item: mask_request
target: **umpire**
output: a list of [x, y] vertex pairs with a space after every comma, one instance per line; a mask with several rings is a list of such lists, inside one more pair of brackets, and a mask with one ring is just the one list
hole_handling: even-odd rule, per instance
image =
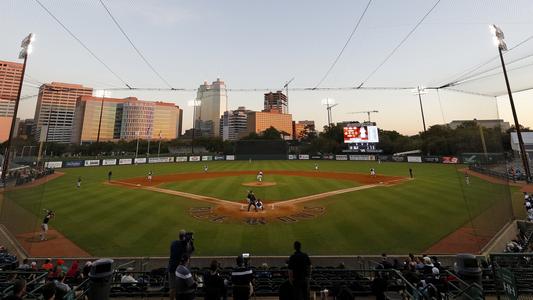
[[187, 235], [186, 231], [182, 229], [179, 233], [178, 240], [173, 241], [170, 246], [170, 253], [168, 267], [169, 293], [169, 300], [176, 300], [176, 285], [177, 281], [176, 274], [176, 269], [177, 269], [181, 259], [185, 255], [190, 256], [194, 251], [194, 245], [192, 239], [187, 239]]

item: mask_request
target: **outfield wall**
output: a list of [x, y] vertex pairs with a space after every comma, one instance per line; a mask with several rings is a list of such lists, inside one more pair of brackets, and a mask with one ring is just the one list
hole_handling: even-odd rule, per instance
[[456, 164], [468, 163], [466, 164], [480, 163], [480, 161], [474, 157], [456, 156], [403, 156], [385, 155], [363, 154], [339, 154], [335, 155], [331, 154], [321, 155], [299, 154], [291, 154], [287, 155], [192, 155], [172, 156], [150, 157], [124, 158], [120, 157], [97, 159], [85, 159], [51, 160], [45, 162], [45, 167], [56, 169], [62, 168], [85, 167], [107, 166], [141, 164], [177, 163], [184, 162], [199, 162], [206, 163], [212, 161], [258, 160], [297, 160], [304, 161], [308, 160], [319, 161], [365, 161], [390, 162], [429, 163]]

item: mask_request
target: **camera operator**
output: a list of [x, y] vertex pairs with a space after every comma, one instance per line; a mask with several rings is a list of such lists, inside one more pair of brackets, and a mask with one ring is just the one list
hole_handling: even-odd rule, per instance
[[253, 287], [252, 283], [253, 277], [253, 273], [252, 269], [248, 267], [249, 258], [249, 254], [242, 254], [237, 257], [237, 268], [235, 268], [231, 275], [231, 277], [233, 288], [233, 300], [248, 300], [253, 293]]
[[193, 234], [192, 232], [187, 232], [184, 230], [180, 230], [179, 235], [179, 239], [172, 242], [170, 246], [170, 254], [168, 266], [169, 292], [169, 300], [176, 300], [176, 283], [177, 281], [175, 272], [179, 264], [181, 258], [185, 255], [191, 256], [194, 251]]

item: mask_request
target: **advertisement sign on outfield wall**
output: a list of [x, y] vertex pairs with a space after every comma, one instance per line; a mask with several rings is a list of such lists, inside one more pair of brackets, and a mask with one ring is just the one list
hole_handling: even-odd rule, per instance
[[235, 156], [233, 155], [226, 155], [226, 160], [233, 160], [231, 161], [235, 160]]
[[442, 159], [442, 163], [447, 164], [455, 164], [459, 163], [459, 159], [457, 157], [449, 156], [443, 156]]
[[225, 157], [223, 156], [214, 156], [213, 159], [217, 161], [221, 161], [225, 159]]
[[84, 161], [82, 160], [75, 160], [73, 161], [64, 161], [63, 164], [63, 168], [76, 167], [82, 167], [84, 165]]
[[53, 168], [51, 169], [61, 168], [62, 166], [62, 161], [52, 161], [48, 162], [45, 162], [45, 168]]
[[335, 160], [340, 160], [344, 161], [348, 160], [348, 156], [346, 155], [336, 155], [335, 158]]
[[407, 156], [407, 161], [410, 162], [417, 163], [421, 163], [422, 161], [422, 157], [418, 156]]
[[299, 157], [298, 156], [293, 154], [289, 154], [288, 157], [289, 160], [295, 160]]
[[335, 156], [330, 154], [326, 154], [328, 155], [323, 155], [322, 159], [327, 160], [334, 160], [335, 158]]
[[98, 160], [85, 160], [84, 165], [85, 166], [87, 167], [92, 166], [98, 166], [100, 165], [100, 161]]
[[130, 158], [128, 159], [119, 159], [119, 165], [127, 165], [132, 164], [133, 160]]
[[311, 154], [310, 159], [314, 160], [318, 160], [322, 159], [322, 156], [320, 155], [312, 155]]
[[440, 157], [436, 156], [424, 156], [426, 157], [422, 157], [422, 161], [428, 163], [440, 163]]
[[396, 162], [404, 162], [406, 161], [406, 157], [404, 156], [392, 156], [392, 160]]
[[309, 155], [305, 154], [300, 154], [298, 158], [301, 160], [309, 160]]
[[147, 162], [146, 158], [142, 157], [144, 158], [135, 158], [134, 161], [135, 164], [143, 164]]
[[190, 156], [189, 159], [190, 162], [197, 162], [201, 160], [201, 157], [199, 156]]
[[375, 156], [373, 155], [349, 155], [349, 160], [358, 161], [371, 161], [375, 160]]
[[202, 156], [202, 161], [211, 161], [212, 160], [212, 156]]
[[187, 159], [189, 159], [185, 156], [180, 156], [182, 157], [177, 157], [175, 158], [175, 162], [187, 162]]
[[105, 166], [112, 165], [116, 165], [117, 161], [116, 159], [103, 159], [102, 161], [102, 165]]
[[150, 163], [164, 163], [173, 162], [173, 157], [150, 157], [148, 161]]

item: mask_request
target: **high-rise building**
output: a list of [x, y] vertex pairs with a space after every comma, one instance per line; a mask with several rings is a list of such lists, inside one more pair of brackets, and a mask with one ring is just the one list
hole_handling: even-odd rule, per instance
[[21, 120], [18, 124], [17, 137], [19, 137], [25, 139], [26, 139], [31, 136], [34, 125], [34, 120], [32, 119], [24, 119], [26, 120]]
[[284, 133], [285, 137], [288, 138], [292, 137], [292, 114], [285, 114], [269, 112], [249, 112], [247, 118], [247, 129], [248, 133], [257, 132], [255, 133], [260, 133], [271, 127], [273, 127], [279, 131]]
[[198, 88], [196, 101], [200, 101], [200, 106], [195, 108], [195, 125], [196, 129], [202, 130], [202, 135], [205, 131], [208, 136], [220, 136], [220, 117], [227, 109], [227, 93], [225, 83], [218, 78], [218, 79], [209, 85], [206, 81]]
[[34, 133], [37, 140], [41, 137], [41, 130], [46, 130], [47, 135], [43, 134], [47, 142], [69, 143], [71, 140], [74, 122], [74, 116], [77, 99], [81, 96], [91, 96], [94, 89], [77, 84], [72, 84], [53, 82], [49, 84], [44, 84], [40, 87], [35, 114], [35, 128]]
[[182, 119], [182, 110], [173, 103], [141, 101], [134, 97], [130, 97], [121, 99], [117, 98], [106, 98], [87, 96], [80, 96], [77, 102], [75, 114], [75, 122], [71, 142], [76, 143], [93, 142], [98, 140], [98, 129], [100, 128], [99, 141], [117, 141], [121, 139], [128, 140], [136, 139], [138, 137], [142, 139], [160, 139], [176, 139], [180, 134]]
[[264, 112], [275, 112], [285, 114], [289, 113], [288, 112], [288, 100], [287, 96], [280, 91], [278, 91], [274, 93], [273, 92], [265, 93], [264, 96]]
[[11, 125], [14, 112], [14, 108], [17, 97], [18, 90], [21, 82], [23, 64], [19, 63], [4, 61], [0, 61], [0, 142], [6, 141], [9, 137], [9, 132]]
[[225, 142], [227, 140], [234, 141], [244, 136], [248, 133], [247, 126], [247, 116], [251, 111], [246, 109], [245, 107], [238, 107], [238, 109], [224, 112], [224, 113], [220, 119], [220, 135]]

